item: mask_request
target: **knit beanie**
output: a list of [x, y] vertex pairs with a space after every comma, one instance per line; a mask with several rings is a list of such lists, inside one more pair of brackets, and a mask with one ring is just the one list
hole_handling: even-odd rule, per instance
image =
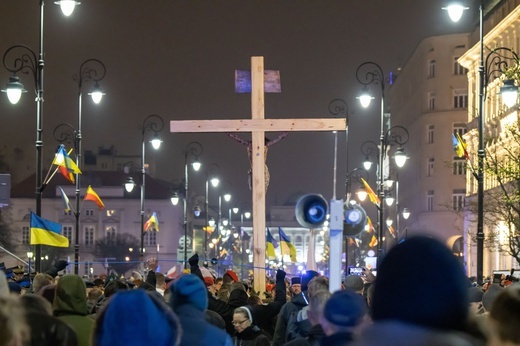
[[501, 292], [504, 288], [497, 284], [491, 284], [488, 288], [486, 292], [482, 294], [482, 304], [486, 311], [490, 311], [493, 303], [496, 298]]
[[367, 310], [366, 304], [361, 295], [349, 290], [341, 290], [335, 292], [328, 300], [325, 305], [323, 314], [326, 320], [335, 325], [346, 327], [353, 327], [360, 323], [364, 316]]
[[435, 239], [417, 235], [395, 246], [383, 260], [378, 271], [373, 300], [373, 320], [397, 320], [426, 327], [448, 330], [462, 328], [466, 320], [469, 306], [468, 299], [467, 280], [461, 264], [445, 245]]
[[308, 270], [302, 275], [301, 280], [301, 290], [303, 291], [307, 291], [308, 287], [308, 284], [314, 277], [319, 276], [319, 273], [315, 271], [311, 270]]
[[178, 323], [174, 315], [165, 304], [157, 300], [145, 291], [136, 289], [137, 290], [121, 291], [115, 294], [108, 302], [105, 308], [101, 313], [96, 323], [95, 338], [95, 344], [99, 346], [122, 345], [174, 345], [179, 336]]
[[172, 301], [172, 307], [174, 311], [180, 306], [187, 304], [192, 306], [201, 311], [205, 311], [208, 306], [208, 292], [204, 284], [200, 278], [192, 274], [183, 274], [174, 283], [174, 287]]

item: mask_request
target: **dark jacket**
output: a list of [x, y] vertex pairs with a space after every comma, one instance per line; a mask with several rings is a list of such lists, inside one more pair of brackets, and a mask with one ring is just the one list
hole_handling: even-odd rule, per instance
[[242, 332], [240, 333], [235, 333], [235, 337], [233, 339], [233, 346], [269, 346], [271, 345], [269, 337], [262, 332], [259, 327], [255, 325], [251, 325]]
[[53, 306], [53, 314], [64, 322], [76, 332], [77, 337], [80, 346], [85, 346], [92, 345], [92, 339], [95, 321], [91, 318], [87, 316], [87, 306], [86, 289], [84, 281], [77, 275], [69, 274], [64, 276], [58, 281]]
[[308, 334], [305, 338], [301, 338], [293, 340], [285, 344], [284, 346], [318, 346], [320, 345], [320, 341], [324, 336], [325, 338], [325, 334], [321, 325], [317, 323], [317, 325], [311, 327]]
[[281, 309], [278, 318], [275, 330], [273, 337], [273, 346], [279, 346], [283, 345], [287, 342], [292, 340], [296, 337], [291, 337], [286, 339], [289, 325], [288, 327], [289, 320], [292, 316], [296, 317], [297, 313], [304, 307], [308, 305], [307, 291], [302, 291], [302, 292], [293, 297], [291, 301], [286, 303]]
[[190, 305], [184, 304], [183, 305], [176, 307], [174, 311], [179, 318], [182, 327], [182, 331], [181, 345], [195, 346], [216, 345], [229, 346], [232, 344], [231, 337], [224, 331], [212, 325], [206, 321], [204, 312], [201, 311]]
[[341, 333], [336, 333], [331, 335], [322, 337], [320, 341], [320, 346], [343, 346], [348, 345], [352, 342], [353, 338], [353, 334], [350, 332], [339, 332]]

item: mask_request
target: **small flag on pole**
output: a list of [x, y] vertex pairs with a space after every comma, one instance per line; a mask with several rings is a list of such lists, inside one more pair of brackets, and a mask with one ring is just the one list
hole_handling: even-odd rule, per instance
[[61, 187], [62, 186], [58, 186], [58, 187], [60, 190], [62, 199], [64, 206], [64, 210], [67, 212], [71, 210], [70, 202], [68, 197], [65, 193]]
[[380, 204], [381, 202], [379, 198], [375, 192], [372, 189], [365, 179], [361, 178], [360, 178], [368, 194], [370, 201], [375, 204]]
[[151, 229], [155, 229], [158, 233], [159, 231], [159, 222], [157, 216], [155, 212], [153, 212], [151, 216], [148, 220], [144, 225], [144, 230], [142, 231], [147, 231]]
[[93, 189], [90, 185], [89, 185], [86, 191], [86, 194], [84, 198], [85, 201], [88, 200], [92, 201], [98, 206], [100, 210], [103, 210], [104, 208], [104, 204], [98, 195]]
[[68, 238], [60, 234], [62, 228], [61, 224], [50, 221], [42, 218], [31, 212], [30, 227], [31, 234], [30, 241], [30, 245], [47, 245], [57, 247], [69, 247], [69, 242]]
[[282, 255], [289, 255], [291, 259], [292, 262], [296, 262], [296, 249], [287, 236], [279, 226], [279, 228], [280, 246]]
[[369, 244], [369, 247], [374, 247], [378, 245], [378, 241], [376, 237], [374, 236], [376, 235], [373, 235]]
[[269, 230], [269, 228], [267, 228], [266, 231], [267, 231], [266, 238], [266, 252], [268, 259], [270, 259], [271, 260], [276, 258], [275, 252], [275, 248], [278, 247], [278, 244], [271, 234]]

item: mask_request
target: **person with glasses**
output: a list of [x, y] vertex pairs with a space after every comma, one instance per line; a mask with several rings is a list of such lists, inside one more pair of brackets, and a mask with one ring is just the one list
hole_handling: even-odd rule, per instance
[[232, 324], [235, 330], [235, 335], [233, 338], [233, 345], [240, 346], [270, 346], [270, 339], [259, 327], [254, 324], [250, 306], [243, 306], [235, 309], [233, 316]]

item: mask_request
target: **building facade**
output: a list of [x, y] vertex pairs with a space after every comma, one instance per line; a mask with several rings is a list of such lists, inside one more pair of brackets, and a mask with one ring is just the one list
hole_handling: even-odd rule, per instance
[[466, 192], [465, 178], [466, 174], [464, 159], [457, 156], [452, 145], [452, 135], [456, 133], [463, 135], [466, 131], [466, 124], [468, 108], [468, 96], [466, 70], [457, 61], [468, 50], [468, 34], [457, 34], [431, 37], [422, 40], [404, 66], [398, 72], [390, 90], [391, 126], [404, 126], [409, 131], [409, 140], [405, 147], [409, 159], [405, 166], [397, 171], [399, 187], [398, 195], [399, 205], [399, 214], [406, 207], [411, 213], [409, 219], [405, 220], [401, 217], [400, 239], [419, 234], [429, 235], [446, 242], [456, 255], [462, 258], [463, 254], [462, 241], [464, 232], [463, 211]]

